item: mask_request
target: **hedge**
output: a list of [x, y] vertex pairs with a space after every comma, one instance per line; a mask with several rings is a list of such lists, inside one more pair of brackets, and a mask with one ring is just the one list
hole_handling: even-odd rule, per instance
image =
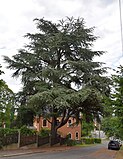
[[101, 139], [99, 138], [82, 138], [81, 141], [82, 139], [82, 143], [87, 144], [88, 144], [101, 143]]

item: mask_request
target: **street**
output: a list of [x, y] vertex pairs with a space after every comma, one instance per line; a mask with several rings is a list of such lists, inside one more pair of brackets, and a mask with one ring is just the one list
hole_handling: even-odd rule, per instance
[[97, 145], [85, 147], [77, 147], [73, 149], [62, 151], [57, 151], [41, 153], [37, 153], [25, 155], [18, 156], [4, 157], [4, 159], [109, 159], [107, 158], [111, 159], [114, 159], [115, 155], [116, 155], [117, 151], [109, 150], [107, 148], [107, 144], [105, 141], [105, 143]]

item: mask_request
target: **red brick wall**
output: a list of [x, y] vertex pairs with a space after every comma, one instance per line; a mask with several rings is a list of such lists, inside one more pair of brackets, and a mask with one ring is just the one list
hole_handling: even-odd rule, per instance
[[[72, 117], [68, 119], [71, 120], [71, 124], [70, 127], [68, 121], [67, 124], [66, 124], [60, 128], [59, 127], [58, 132], [62, 137], [66, 137], [70, 132], [71, 136], [71, 139], [76, 140], [80, 140], [81, 138], [81, 124], [75, 125], [77, 124], [73, 124], [75, 123], [75, 118], [74, 120]], [[43, 128], [49, 128], [50, 129], [51, 128], [51, 124], [47, 121], [47, 125], [43, 127], [43, 119], [41, 116], [40, 119], [37, 120], [35, 117], [34, 124], [35, 128], [36, 126], [37, 131], [40, 131], [42, 127]], [[78, 138], [76, 138], [76, 133], [78, 133]]]
[[[67, 124], [66, 124], [62, 127], [58, 129], [58, 133], [59, 131], [62, 137], [63, 136], [64, 137], [70, 133], [71, 135], [71, 139], [76, 140], [80, 140], [81, 138], [81, 124], [75, 125], [77, 124], [73, 124], [75, 123], [75, 119], [72, 118], [69, 118], [72, 122], [70, 127], [68, 122]], [[76, 138], [76, 134], [78, 131], [78, 139]]]

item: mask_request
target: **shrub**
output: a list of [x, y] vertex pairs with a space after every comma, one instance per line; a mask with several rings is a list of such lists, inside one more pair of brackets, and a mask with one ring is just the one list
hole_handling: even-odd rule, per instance
[[76, 140], [73, 140], [71, 139], [69, 134], [68, 134], [65, 139], [64, 145], [65, 144], [68, 146], [73, 146], [77, 144]]
[[69, 139], [67, 140], [66, 141], [66, 145], [68, 146], [72, 146], [76, 145], [76, 141], [74, 140]]
[[36, 133], [36, 131], [31, 129], [27, 128], [27, 126], [23, 126], [20, 128], [20, 132], [21, 134], [29, 136], [30, 135], [35, 135]]
[[94, 144], [94, 138], [82, 138], [82, 143], [87, 144]]
[[99, 138], [94, 138], [94, 142], [97, 143], [101, 143], [101, 139]]
[[92, 138], [86, 138], [85, 142], [86, 140], [85, 144], [94, 144], [94, 139]]
[[88, 144], [101, 143], [101, 139], [99, 138], [84, 138], [86, 137], [82, 138], [81, 137], [82, 143], [87, 144]]
[[38, 134], [38, 135], [43, 137], [48, 136], [49, 136], [49, 135], [51, 131], [50, 129], [45, 129], [47, 128], [44, 129], [43, 127]]
[[18, 129], [14, 129], [6, 128], [0, 128], [0, 136], [5, 136], [5, 135], [18, 133]]

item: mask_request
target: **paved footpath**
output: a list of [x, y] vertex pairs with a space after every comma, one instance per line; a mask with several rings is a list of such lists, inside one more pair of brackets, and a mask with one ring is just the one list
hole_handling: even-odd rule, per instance
[[64, 146], [54, 146], [52, 147], [46, 147], [32, 148], [26, 148], [28, 147], [18, 149], [6, 150], [0, 150], [0, 158], [4, 157], [15, 156], [28, 154], [39, 153], [49, 152], [58, 151], [63, 151], [71, 149], [76, 149], [77, 147], [72, 146], [74, 147]]

